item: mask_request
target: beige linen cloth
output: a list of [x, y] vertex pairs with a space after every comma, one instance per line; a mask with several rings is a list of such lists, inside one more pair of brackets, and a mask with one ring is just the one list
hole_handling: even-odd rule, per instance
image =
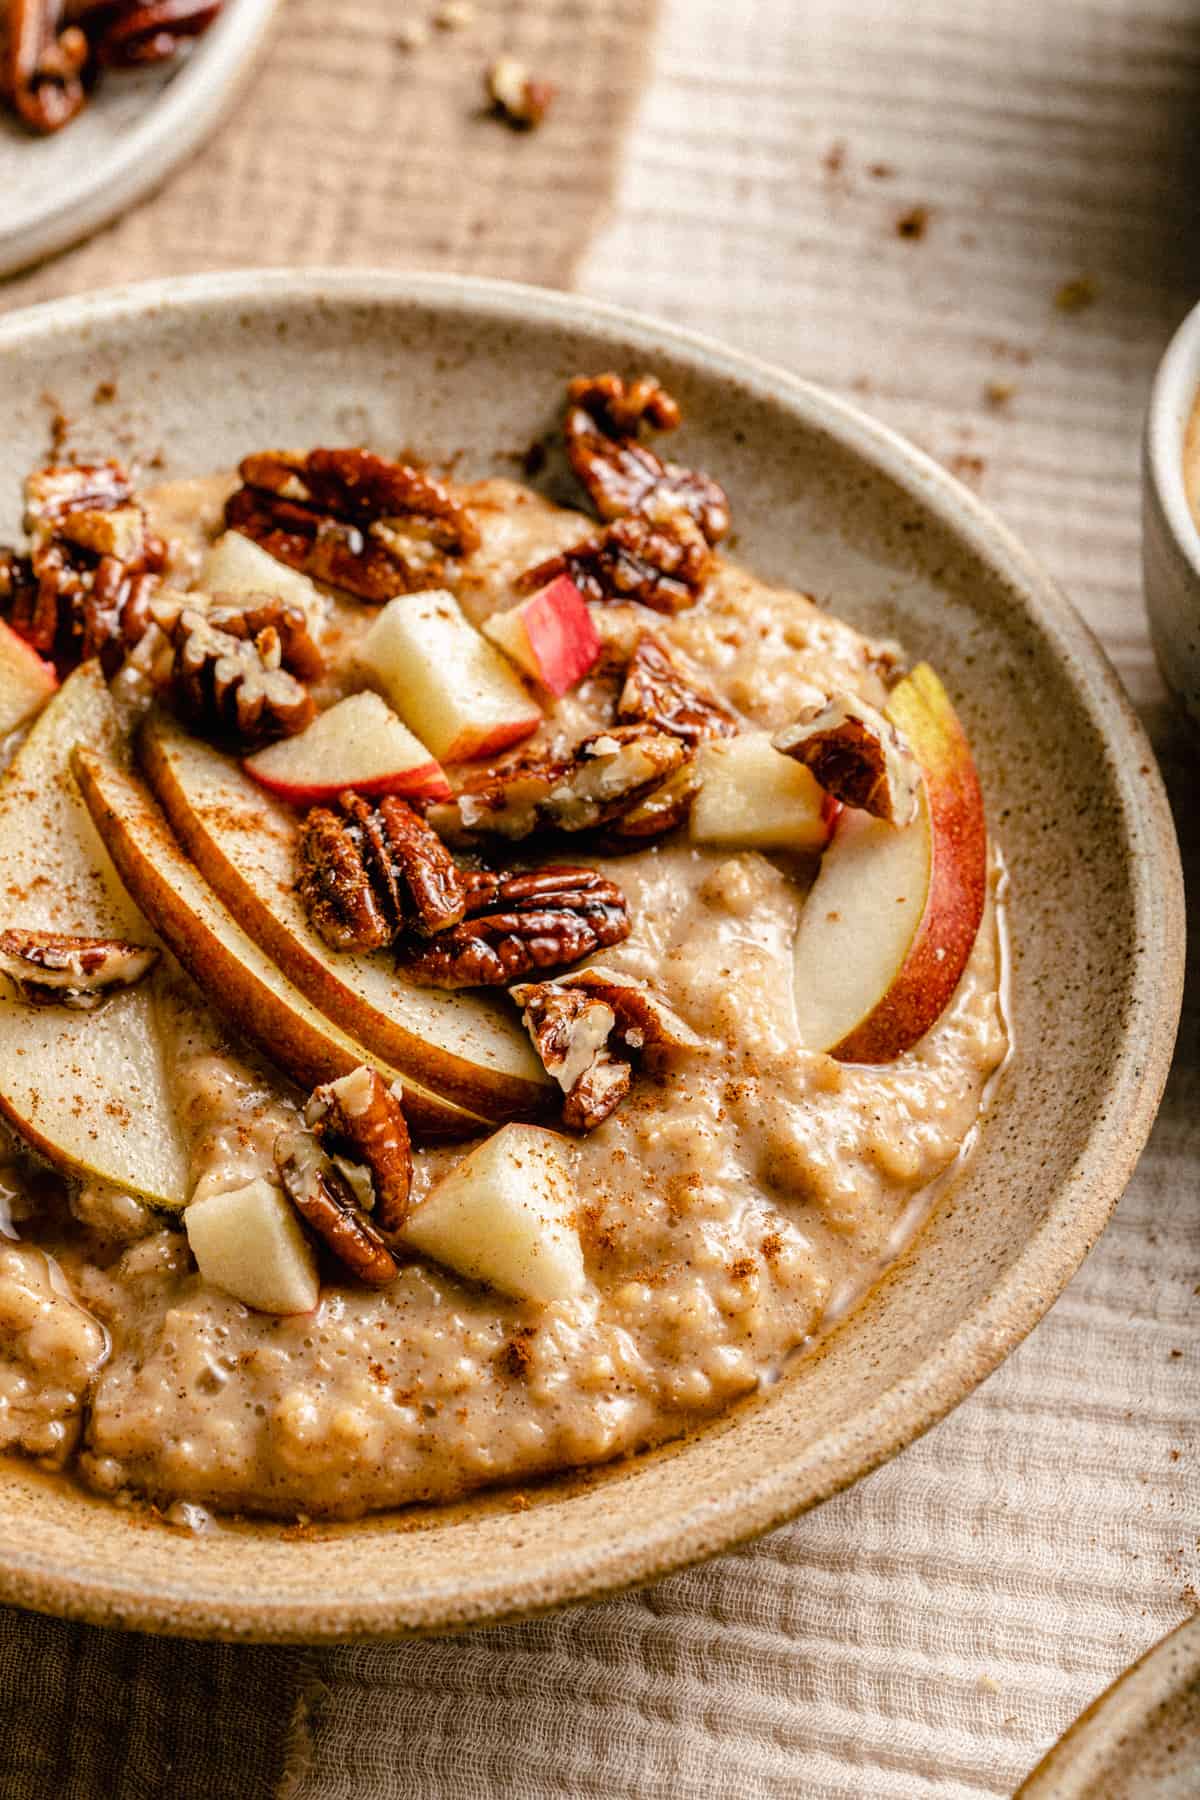
[[[1180, 0], [667, 0], [606, 227], [597, 221], [650, 13], [638, 0], [479, 4], [474, 24], [410, 57], [387, 48], [402, 15], [383, 0], [288, 0], [266, 66], [222, 135], [156, 198], [89, 246], [0, 290], [7, 304], [129, 276], [253, 260], [421, 263], [560, 281], [709, 330], [853, 396], [950, 464], [1040, 553], [1104, 640], [1151, 729], [1176, 800], [1194, 894], [1200, 881], [1200, 769], [1165, 701], [1146, 639], [1138, 570], [1138, 432], [1150, 374], [1167, 334], [1200, 292], [1196, 157], [1200, 128], [1200, 19]], [[459, 1639], [313, 1653], [173, 1645], [0, 1614], [0, 1800], [239, 1796], [321, 1800], [758, 1796], [859, 1800], [1005, 1796], [1087, 1699], [1198, 1603], [1200, 1507], [1195, 1420], [1200, 1389], [1200, 986], [1192, 979], [1173, 1078], [1153, 1140], [1108, 1232], [1046, 1321], [987, 1384], [927, 1437], [853, 1490], [752, 1547], [618, 1600]], [[467, 116], [486, 55], [510, 42], [563, 84], [557, 111], [538, 136], [520, 141]], [[313, 119], [345, 121], [336, 143]]]

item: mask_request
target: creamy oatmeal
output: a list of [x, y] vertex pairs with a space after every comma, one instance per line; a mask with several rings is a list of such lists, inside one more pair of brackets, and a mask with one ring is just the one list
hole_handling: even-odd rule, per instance
[[[755, 1388], [873, 1280], [920, 1216], [922, 1194], [964, 1151], [1006, 1047], [994, 886], [968, 751], [935, 676], [906, 673], [899, 646], [869, 642], [800, 593], [767, 586], [716, 549], [729, 519], [717, 484], [658, 458], [643, 433], [675, 422], [660, 388], [579, 383], [567, 423], [572, 458], [602, 523], [506, 480], [450, 488], [396, 464], [252, 456], [240, 471], [131, 495], [112, 472], [68, 492], [31, 480], [28, 548], [0, 566], [12, 626], [70, 675], [35, 721], [0, 792], [0, 865], [16, 840], [41, 846], [0, 907], [3, 966], [0, 1097], [12, 1138], [0, 1180], [0, 1441], [113, 1496], [233, 1512], [344, 1517], [607, 1459], [669, 1437]], [[39, 788], [58, 756], [62, 782], [53, 804]], [[56, 890], [55, 863], [83, 872]]]

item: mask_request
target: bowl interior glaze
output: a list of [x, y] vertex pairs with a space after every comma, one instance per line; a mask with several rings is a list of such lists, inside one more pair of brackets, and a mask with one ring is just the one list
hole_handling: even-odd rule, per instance
[[[940, 668], [975, 745], [993, 830], [1011, 865], [1012, 1013], [1017, 1045], [967, 1172], [943, 1194], [925, 1230], [859, 1309], [768, 1392], [682, 1442], [588, 1478], [548, 1484], [520, 1511], [503, 1496], [290, 1536], [268, 1525], [186, 1536], [58, 1485], [14, 1461], [0, 1465], [0, 1599], [105, 1623], [195, 1635], [312, 1640], [401, 1633], [496, 1620], [638, 1582], [751, 1536], [839, 1490], [913, 1439], [972, 1389], [1042, 1316], [1102, 1229], [1147, 1136], [1170, 1059], [1182, 983], [1182, 898], [1176, 842], [1153, 757], [1106, 661], [1077, 616], [1004, 528], [939, 468], [872, 421], [807, 384], [681, 332], [572, 298], [498, 284], [353, 272], [202, 277], [61, 303], [0, 321], [7, 428], [0, 454], [0, 538], [17, 528], [21, 477], [46, 454], [53, 407], [69, 419], [74, 448], [161, 457], [164, 477], [229, 465], [252, 447], [344, 441], [459, 456], [458, 471], [518, 473], [524, 449], [555, 425], [564, 381], [579, 370], [654, 368], [683, 403], [678, 455], [715, 471], [732, 493], [739, 553], [765, 575], [803, 587], [873, 633], [894, 633]], [[97, 408], [97, 384], [112, 381], [118, 397]]]

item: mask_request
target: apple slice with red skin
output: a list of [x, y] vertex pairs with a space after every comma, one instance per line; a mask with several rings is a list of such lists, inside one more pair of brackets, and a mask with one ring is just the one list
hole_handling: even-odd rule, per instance
[[346, 788], [365, 795], [395, 794], [412, 800], [449, 801], [452, 791], [440, 765], [377, 693], [366, 692], [349, 696], [324, 711], [301, 733], [274, 743], [244, 759], [243, 768], [266, 789], [295, 805], [310, 805], [334, 798]]
[[486, 1129], [488, 1121], [440, 1097], [384, 1059], [374, 1055], [314, 1007], [241, 928], [181, 848], [144, 784], [111, 756], [78, 747], [71, 764], [88, 812], [129, 895], [219, 1012], [304, 1090], [341, 1078], [365, 1063], [375, 1067], [387, 1083], [400, 1082], [406, 1116], [415, 1136], [423, 1140], [467, 1137]]
[[444, 764], [492, 756], [529, 736], [542, 721], [542, 710], [529, 694], [507, 658], [468, 621], [453, 595], [442, 589], [400, 595], [386, 604], [358, 646], [358, 662], [414, 732]]
[[436, 1094], [489, 1120], [538, 1116], [553, 1096], [549, 1081], [514, 1011], [498, 997], [417, 987], [400, 974], [390, 953], [333, 952], [312, 928], [294, 886], [298, 817], [251, 781], [236, 762], [185, 731], [166, 715], [152, 715], [141, 729], [139, 751], [146, 776], [179, 841], [240, 926], [317, 1009], [370, 1053]]
[[6, 622], [0, 621], [0, 736], [13, 731], [41, 708], [58, 687], [58, 679], [52, 666], [38, 655]]
[[569, 576], [563, 574], [517, 606], [491, 615], [482, 624], [483, 632], [522, 670], [559, 698], [577, 684], [595, 664], [601, 653], [601, 642], [584, 597]]
[[977, 936], [987, 894], [987, 839], [982, 794], [967, 738], [939, 678], [927, 664], [920, 664], [894, 688], [885, 711], [913, 751], [922, 776], [917, 819], [899, 829], [855, 809], [843, 809], [806, 904], [795, 944], [795, 995], [801, 1042], [847, 1063], [890, 1062], [919, 1041], [937, 1020], [955, 992]]

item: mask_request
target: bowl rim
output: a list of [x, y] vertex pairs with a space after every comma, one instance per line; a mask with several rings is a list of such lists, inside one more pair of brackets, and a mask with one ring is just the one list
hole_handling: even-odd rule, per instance
[[1121, 1673], [1080, 1713], [1023, 1782], [1013, 1800], [1085, 1800], [1099, 1791], [1095, 1784], [1104, 1778], [1110, 1754], [1125, 1737], [1147, 1723], [1156, 1711], [1189, 1688], [1200, 1683], [1200, 1611], [1181, 1622]]
[[639, 1585], [746, 1542], [853, 1484], [931, 1428], [990, 1374], [1044, 1316], [1092, 1247], [1124, 1190], [1153, 1124], [1169, 1068], [1183, 995], [1185, 917], [1180, 855], [1165, 790], [1143, 729], [1100, 644], [1050, 576], [997, 517], [932, 458], [850, 403], [799, 376], [703, 335], [638, 312], [570, 294], [494, 279], [371, 269], [238, 270], [167, 278], [44, 303], [0, 317], [0, 356], [38, 339], [125, 324], [166, 309], [182, 315], [221, 306], [252, 314], [286, 304], [425, 306], [522, 326], [535, 319], [655, 344], [711, 379], [735, 381], [757, 401], [782, 406], [908, 491], [999, 577], [1036, 621], [1107, 749], [1126, 837], [1139, 841], [1129, 860], [1129, 885], [1139, 941], [1156, 945], [1156, 956], [1139, 955], [1105, 1106], [1096, 1110], [1085, 1145], [1045, 1216], [979, 1308], [960, 1321], [916, 1370], [898, 1378], [823, 1438], [820, 1470], [799, 1458], [761, 1473], [718, 1507], [701, 1496], [683, 1516], [630, 1523], [584, 1563], [568, 1554], [523, 1577], [487, 1571], [468, 1595], [417, 1591], [345, 1599], [328, 1588], [320, 1600], [197, 1600], [176, 1588], [156, 1593], [43, 1565], [35, 1553], [0, 1567], [0, 1599], [51, 1613], [178, 1635], [299, 1643], [396, 1636], [496, 1623]]
[[1177, 549], [1188, 563], [1195, 582], [1200, 586], [1200, 527], [1189, 504], [1184, 477], [1183, 440], [1191, 415], [1200, 397], [1200, 302], [1179, 323], [1155, 372], [1147, 408], [1145, 431], [1145, 462], [1148, 476]]

